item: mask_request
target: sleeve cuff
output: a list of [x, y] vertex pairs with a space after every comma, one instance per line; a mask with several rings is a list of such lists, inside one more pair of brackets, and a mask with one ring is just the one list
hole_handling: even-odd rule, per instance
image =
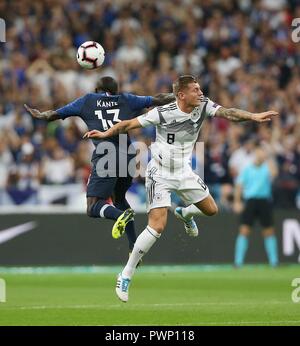
[[141, 125], [142, 127], [146, 127], [148, 123], [144, 118], [144, 116], [142, 115], [140, 116], [138, 116], [137, 119]]

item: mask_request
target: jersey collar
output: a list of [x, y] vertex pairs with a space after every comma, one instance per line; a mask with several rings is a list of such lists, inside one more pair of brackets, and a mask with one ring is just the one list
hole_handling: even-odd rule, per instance
[[176, 100], [176, 104], [177, 108], [181, 114], [185, 116], [187, 119], [191, 119], [194, 123], [195, 122], [199, 119], [199, 113], [198, 115], [196, 111], [195, 111], [197, 107], [195, 107], [193, 111], [189, 113], [183, 112], [180, 108], [177, 102]]
[[181, 110], [179, 106], [177, 101], [176, 100], [176, 104], [178, 111], [179, 109], [180, 114], [181, 112], [182, 114], [190, 117], [192, 113], [187, 113]]

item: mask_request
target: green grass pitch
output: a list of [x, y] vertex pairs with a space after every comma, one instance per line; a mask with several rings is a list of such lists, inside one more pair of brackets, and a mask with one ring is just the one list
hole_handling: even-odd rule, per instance
[[112, 267], [105, 270], [89, 268], [72, 268], [41, 270], [36, 269], [31, 273], [22, 273], [12, 270], [0, 269], [0, 277], [5, 279], [7, 288], [7, 303], [0, 303], [0, 325], [147, 325], [154, 326], [203, 325], [300, 325], [300, 303], [292, 302], [292, 280], [300, 276], [300, 266], [285, 266], [274, 269], [263, 266], [250, 266], [237, 270], [227, 266], [191, 266], [149, 267], [145, 266], [137, 271], [130, 290], [130, 300], [125, 305], [116, 298], [114, 290], [116, 274], [120, 268]]

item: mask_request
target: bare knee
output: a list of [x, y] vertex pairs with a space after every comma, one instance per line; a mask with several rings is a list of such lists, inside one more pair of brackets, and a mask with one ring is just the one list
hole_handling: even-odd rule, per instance
[[218, 207], [215, 202], [211, 195], [210, 195], [203, 200], [197, 203], [195, 203], [196, 207], [201, 210], [202, 213], [207, 216], [212, 216], [217, 214], [218, 212]]
[[211, 210], [211, 215], [210, 216], [216, 215], [218, 212], [218, 206], [215, 204]]
[[270, 228], [265, 228], [262, 233], [263, 236], [266, 237], [273, 236], [275, 234], [274, 229], [273, 227], [268, 227]]
[[247, 237], [250, 235], [251, 230], [250, 226], [246, 225], [241, 225], [239, 231], [240, 234]]
[[161, 233], [163, 232], [166, 226], [166, 224], [160, 220], [151, 220], [151, 222], [149, 222], [149, 226], [155, 230], [156, 232]]
[[217, 214], [218, 212], [218, 207], [215, 203], [214, 205], [212, 205], [209, 209], [204, 212], [205, 215], [209, 216], [213, 216]]

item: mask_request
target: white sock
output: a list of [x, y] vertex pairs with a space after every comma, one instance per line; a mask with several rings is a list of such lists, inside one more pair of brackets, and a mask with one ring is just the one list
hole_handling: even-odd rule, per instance
[[157, 232], [152, 228], [148, 226], [147, 226], [145, 230], [139, 235], [135, 243], [134, 247], [127, 263], [125, 267], [122, 272], [122, 277], [131, 279], [135, 271], [136, 267], [136, 266], [140, 260], [149, 250], [154, 244], [156, 240], [160, 238], [161, 234]]
[[201, 211], [201, 210], [197, 208], [194, 204], [191, 204], [190, 206], [183, 208], [182, 209], [182, 213], [183, 217], [190, 219], [192, 217], [198, 215], [204, 215]]

